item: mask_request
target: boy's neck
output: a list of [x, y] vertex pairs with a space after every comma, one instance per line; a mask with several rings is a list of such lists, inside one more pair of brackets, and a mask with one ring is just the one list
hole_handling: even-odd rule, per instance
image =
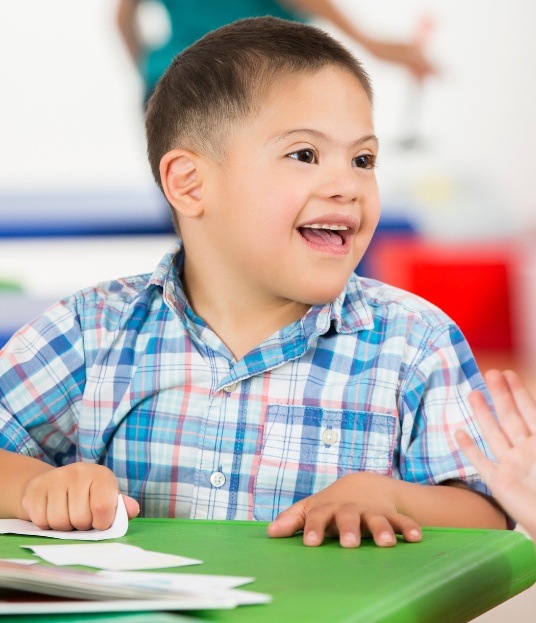
[[303, 317], [310, 308], [308, 305], [293, 301], [262, 300], [238, 284], [235, 288], [222, 288], [220, 283], [209, 283], [205, 280], [199, 281], [185, 267], [182, 277], [183, 287], [187, 298], [193, 310], [218, 336], [231, 352], [237, 361], [263, 342], [277, 331]]

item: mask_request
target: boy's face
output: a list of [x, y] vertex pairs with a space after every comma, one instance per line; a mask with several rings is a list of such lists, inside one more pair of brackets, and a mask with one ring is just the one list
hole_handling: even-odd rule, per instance
[[350, 73], [335, 67], [327, 67], [313, 74], [293, 74], [271, 89], [261, 106], [260, 114], [238, 124], [230, 139], [223, 165], [210, 164], [212, 170], [203, 188], [205, 241], [215, 261], [225, 263], [225, 272], [237, 278], [239, 286], [277, 303], [292, 301], [307, 305], [327, 303], [337, 297], [367, 248], [379, 219], [380, 203], [374, 168], [378, 145], [374, 134], [370, 103], [361, 85]]

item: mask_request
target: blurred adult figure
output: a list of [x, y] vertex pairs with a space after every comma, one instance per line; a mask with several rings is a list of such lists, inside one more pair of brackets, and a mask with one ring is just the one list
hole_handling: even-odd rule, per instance
[[425, 54], [423, 49], [424, 39], [421, 28], [411, 41], [405, 42], [386, 40], [374, 37], [368, 34], [346, 15], [331, 0], [234, 0], [230, 1], [214, 0], [161, 0], [157, 2], [167, 13], [171, 31], [168, 40], [158, 47], [149, 47], [144, 43], [137, 21], [137, 13], [140, 4], [147, 0], [118, 0], [116, 17], [118, 29], [130, 55], [141, 75], [144, 83], [144, 97], [146, 102], [159, 78], [177, 54], [208, 32], [225, 24], [242, 18], [269, 15], [290, 20], [307, 21], [311, 19], [324, 19], [377, 58], [403, 66], [419, 81], [436, 72], [434, 67]]

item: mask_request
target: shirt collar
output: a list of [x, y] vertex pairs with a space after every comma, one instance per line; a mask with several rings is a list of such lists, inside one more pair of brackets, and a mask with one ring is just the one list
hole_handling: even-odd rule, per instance
[[373, 314], [371, 306], [364, 291], [360, 278], [357, 274], [352, 273], [343, 291], [331, 304], [331, 320], [335, 323], [335, 327], [338, 333], [345, 334], [354, 333], [361, 330], [368, 330], [372, 329], [374, 325]]
[[184, 260], [184, 250], [181, 237], [170, 247], [154, 271], [146, 286], [147, 288], [156, 286], [162, 288], [164, 300], [168, 306], [182, 318], [185, 313], [187, 305], [187, 300], [183, 290], [180, 276]]
[[312, 306], [303, 318], [302, 323], [303, 330], [310, 343], [317, 337], [326, 333], [332, 325], [338, 334], [348, 334], [355, 333], [361, 330], [369, 330], [373, 328], [374, 324], [372, 309], [368, 301], [359, 278], [356, 274], [352, 273], [344, 289], [338, 297], [333, 301], [324, 305]]
[[[350, 334], [361, 330], [373, 328], [373, 316], [371, 307], [365, 295], [360, 279], [356, 274], [352, 273], [345, 288], [335, 300], [324, 305], [312, 306], [301, 320], [302, 329], [306, 336], [310, 339], [326, 333], [333, 324], [337, 332], [343, 334]], [[184, 250], [182, 240], [180, 237], [166, 253], [151, 276], [147, 286], [158, 286], [162, 288], [164, 299], [177, 314], [182, 317], [188, 304], [182, 286], [180, 276], [184, 259]]]

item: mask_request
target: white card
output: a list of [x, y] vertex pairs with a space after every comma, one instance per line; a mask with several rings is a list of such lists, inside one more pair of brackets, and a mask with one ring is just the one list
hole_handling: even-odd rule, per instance
[[128, 572], [100, 571], [96, 575], [107, 580], [110, 586], [117, 585], [134, 588], [139, 587], [139, 591], [146, 590], [164, 591], [177, 595], [183, 595], [198, 596], [199, 598], [231, 600], [235, 601], [237, 605], [252, 605], [270, 603], [272, 600], [270, 595], [250, 591], [238, 590], [234, 588], [255, 581], [252, 577], [229, 576], [223, 576], [204, 574], [167, 573], [158, 572], [148, 573], [132, 571]]
[[145, 587], [152, 587], [153, 585], [160, 590], [171, 590], [184, 591], [197, 590], [201, 587], [216, 590], [228, 590], [254, 582], [255, 578], [251, 577], [202, 574], [154, 572], [131, 571], [127, 572], [113, 571], [101, 571], [96, 574], [107, 578], [110, 583], [128, 583], [132, 585], [138, 584]]
[[60, 539], [97, 541], [122, 537], [126, 534], [128, 527], [128, 517], [122, 496], [119, 495], [115, 519], [111, 527], [105, 530], [99, 530], [93, 529], [85, 531], [80, 531], [76, 530], [70, 531], [45, 530], [37, 527], [32, 522], [18, 519], [0, 519], [0, 534], [21, 534], [31, 536], [39, 536]]
[[[180, 594], [173, 592], [151, 588], [147, 589], [137, 584], [110, 582], [108, 578], [97, 573], [38, 564], [29, 566], [0, 561], [0, 588], [9, 591], [9, 600], [0, 599], [0, 611], [2, 615], [11, 614], [29, 614], [91, 612], [103, 611], [107, 612], [124, 611], [180, 610], [216, 608], [235, 608], [243, 599], [239, 594], [234, 598], [235, 591], [205, 594], [184, 592]], [[41, 599], [37, 594], [31, 598], [12, 594], [12, 589], [42, 594]], [[182, 617], [174, 616], [172, 621], [183, 621]], [[150, 619], [161, 620], [156, 614]], [[248, 604], [252, 598], [248, 597]]]
[[102, 569], [118, 571], [135, 570], [175, 567], [197, 564], [201, 564], [202, 561], [184, 557], [145, 550], [140, 547], [121, 543], [89, 543], [85, 544], [71, 544], [51, 545], [21, 546], [32, 551], [38, 556], [50, 563], [57, 565], [82, 565]]

